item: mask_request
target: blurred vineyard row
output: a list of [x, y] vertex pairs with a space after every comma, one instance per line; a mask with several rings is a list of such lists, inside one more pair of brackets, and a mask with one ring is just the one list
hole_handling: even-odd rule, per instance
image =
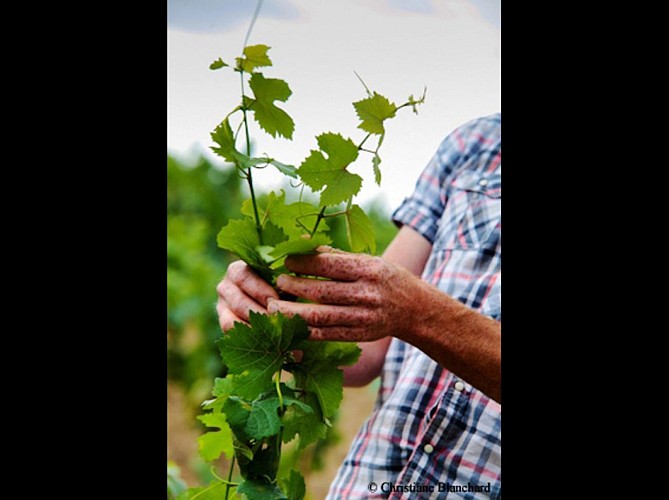
[[[167, 290], [168, 314], [167, 337], [168, 399], [168, 459], [172, 463], [169, 476], [174, 492], [182, 487], [179, 482], [181, 477], [191, 486], [207, 483], [212, 476], [208, 468], [197, 456], [197, 436], [205, 430], [194, 417], [200, 413], [200, 403], [209, 397], [214, 378], [220, 375], [222, 367], [214, 341], [221, 336], [215, 309], [216, 285], [224, 275], [228, 264], [237, 257], [216, 247], [216, 234], [230, 219], [240, 217], [240, 205], [248, 195], [245, 184], [236, 174], [234, 168], [223, 165], [216, 165], [203, 156], [189, 163], [168, 154], [167, 163], [168, 174], [167, 199], [168, 218], [167, 265]], [[389, 210], [377, 201], [362, 205], [374, 223], [378, 251], [380, 254], [398, 231], [389, 219]], [[326, 441], [313, 447], [308, 462], [315, 470], [327, 460], [328, 445], [338, 441], [337, 422]], [[349, 251], [346, 240], [345, 227], [340, 217], [328, 221], [333, 230], [333, 246]], [[276, 190], [285, 189], [289, 201], [295, 189], [288, 186], [277, 186]], [[260, 203], [266, 197], [266, 193], [259, 193]]]

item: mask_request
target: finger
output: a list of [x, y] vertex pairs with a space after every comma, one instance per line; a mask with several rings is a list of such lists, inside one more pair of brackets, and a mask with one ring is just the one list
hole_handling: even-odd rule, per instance
[[232, 263], [228, 266], [226, 277], [235, 284], [258, 303], [266, 307], [269, 298], [279, 299], [276, 290], [266, 282], [249, 266], [244, 262], [240, 260]]
[[379, 301], [378, 293], [368, 284], [363, 282], [348, 282], [328, 281], [304, 278], [300, 278], [287, 275], [281, 275], [277, 280], [277, 287], [283, 291], [291, 294], [300, 297], [324, 304], [337, 304], [341, 305], [366, 304], [372, 304], [377, 305]]
[[361, 327], [352, 327], [335, 326], [331, 327], [327, 327], [311, 328], [309, 340], [320, 341], [333, 341], [356, 342], [364, 342], [368, 341], [368, 330]]
[[299, 303], [277, 300], [270, 300], [268, 307], [269, 313], [280, 312], [288, 316], [299, 315], [311, 326], [348, 326], [368, 323], [368, 311], [362, 308], [343, 306]]
[[316, 248], [316, 252], [321, 253], [340, 253], [340, 254], [348, 252], [346, 252], [340, 249], [332, 247], [328, 245], [322, 245]]
[[241, 290], [237, 285], [226, 279], [221, 282], [217, 288], [219, 296], [233, 313], [238, 317], [245, 321], [249, 321], [249, 310], [261, 313], [265, 313], [266, 309]]
[[343, 253], [334, 253], [329, 252], [307, 255], [293, 255], [286, 258], [285, 264], [288, 269], [293, 272], [303, 274], [330, 278], [335, 280], [348, 281], [354, 281], [364, 274], [368, 266], [367, 260], [372, 257], [359, 254]]
[[216, 306], [216, 309], [218, 314], [219, 324], [222, 331], [225, 332], [229, 330], [234, 327], [235, 322], [239, 322], [246, 323], [242, 320], [231, 311], [230, 311], [222, 300], [219, 300]]

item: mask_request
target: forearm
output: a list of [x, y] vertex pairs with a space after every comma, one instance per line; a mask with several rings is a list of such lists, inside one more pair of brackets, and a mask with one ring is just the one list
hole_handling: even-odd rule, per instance
[[385, 356], [392, 337], [386, 337], [376, 341], [370, 342], [359, 342], [358, 345], [362, 351], [361, 355], [358, 361], [355, 365], [351, 366], [342, 367], [344, 374], [344, 386], [351, 387], [363, 387], [380, 375], [385, 360]]
[[447, 369], [501, 404], [501, 324], [496, 321], [473, 310], [429, 284], [421, 281], [411, 288], [414, 296], [408, 305], [407, 313], [416, 320], [409, 322], [409, 327], [397, 332], [398, 338], [417, 347]]

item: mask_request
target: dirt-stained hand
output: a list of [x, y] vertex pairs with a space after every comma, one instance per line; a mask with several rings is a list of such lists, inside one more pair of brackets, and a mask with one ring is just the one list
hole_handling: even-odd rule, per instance
[[311, 328], [311, 338], [315, 340], [332, 340], [366, 342], [396, 334], [399, 329], [406, 328], [413, 319], [406, 313], [417, 299], [416, 287], [420, 287], [420, 280], [408, 271], [378, 257], [344, 252], [321, 246], [316, 255], [289, 256], [286, 260], [286, 267], [294, 273], [324, 278], [328, 280], [281, 275], [277, 281], [277, 287], [283, 291], [316, 303], [297, 303], [270, 298], [267, 308], [269, 312], [279, 311], [288, 315], [298, 314], [306, 320]]

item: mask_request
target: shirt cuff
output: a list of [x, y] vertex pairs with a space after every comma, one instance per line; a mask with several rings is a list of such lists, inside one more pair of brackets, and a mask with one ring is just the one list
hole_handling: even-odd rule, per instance
[[395, 211], [392, 215], [393, 222], [399, 227], [403, 225], [407, 225], [419, 233], [433, 244], [435, 239], [438, 227], [438, 222], [434, 217], [430, 210], [419, 204], [411, 198], [407, 198]]

